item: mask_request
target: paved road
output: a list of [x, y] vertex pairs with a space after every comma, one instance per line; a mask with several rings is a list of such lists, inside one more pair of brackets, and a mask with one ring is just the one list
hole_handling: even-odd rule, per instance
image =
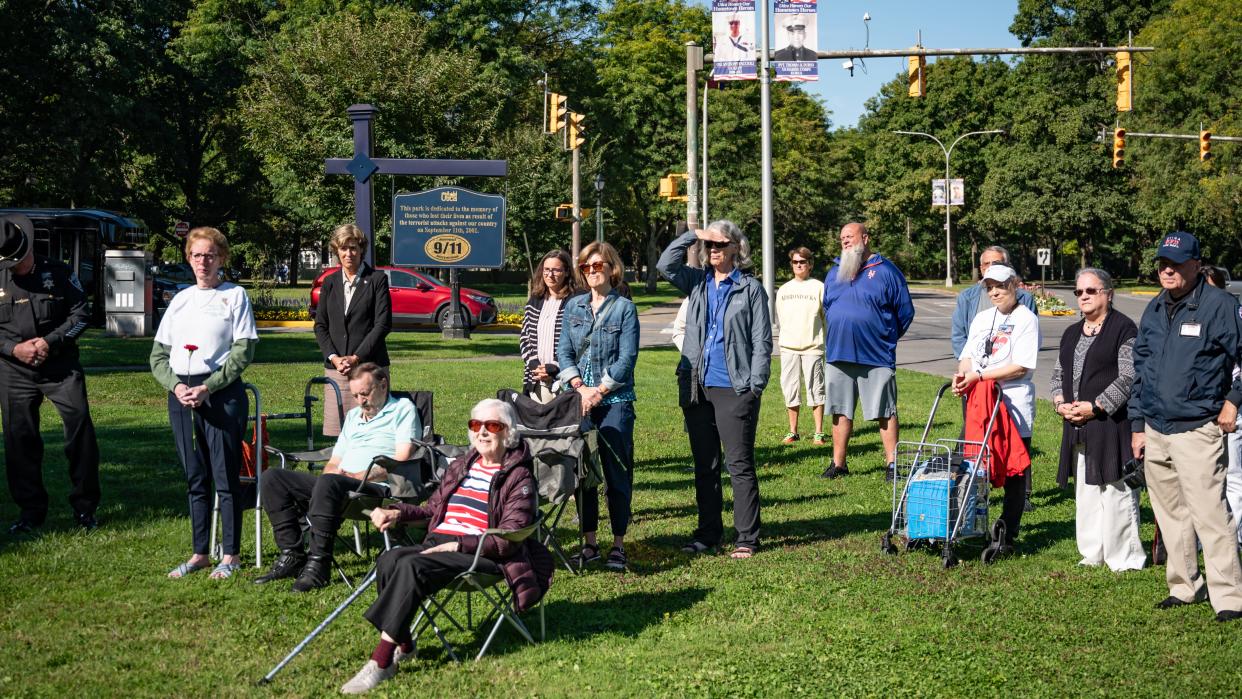
[[[952, 313], [956, 302], [956, 294], [933, 290], [917, 289], [911, 291], [917, 313], [911, 327], [898, 345], [897, 362], [899, 367], [949, 377], [955, 371], [957, 363], [952, 356], [950, 341]], [[1043, 338], [1035, 381], [1042, 395], [1044, 385], [1056, 361], [1057, 348], [1063, 331], [1078, 320], [1076, 316], [1055, 317], [1041, 316], [1040, 321]], [[640, 315], [640, 347], [671, 346], [671, 325], [677, 311], [677, 305], [672, 304], [654, 308]], [[1127, 294], [1116, 294], [1114, 307], [1137, 321], [1151, 297]], [[1049, 289], [1072, 308], [1076, 307], [1071, 287]]]

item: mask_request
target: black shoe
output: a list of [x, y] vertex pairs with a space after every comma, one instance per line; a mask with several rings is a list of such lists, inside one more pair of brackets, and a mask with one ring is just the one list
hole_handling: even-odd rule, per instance
[[268, 572], [254, 580], [254, 584], [264, 584], [276, 580], [295, 577], [301, 573], [306, 564], [306, 556], [304, 552], [296, 550], [283, 550]]
[[33, 535], [38, 533], [38, 529], [40, 525], [35, 524], [21, 516], [8, 529], [8, 534], [11, 536]]
[[605, 568], [611, 571], [618, 572], [625, 572], [627, 564], [627, 557], [622, 547], [612, 547], [605, 562]]
[[293, 584], [291, 589], [295, 592], [304, 592], [329, 586], [333, 560], [331, 556], [316, 556], [312, 555], [307, 558], [305, 565], [297, 579]]
[[88, 532], [96, 530], [98, 528], [99, 524], [97, 519], [93, 513], [77, 512], [74, 517], [77, 524], [83, 530]]
[[830, 479], [834, 479], [845, 476], [850, 474], [846, 465], [838, 466], [833, 464], [824, 470], [820, 475], [821, 478]]
[[1157, 609], [1170, 609], [1182, 606], [1187, 606], [1193, 603], [1192, 602], [1188, 602], [1173, 596], [1169, 596], [1164, 599], [1155, 605]]
[[599, 545], [586, 543], [578, 553], [570, 557], [570, 562], [572, 566], [581, 570], [588, 564], [601, 560]]
[[895, 481], [896, 477], [896, 467], [894, 462], [890, 462], [887, 464], [885, 478], [886, 482], [891, 483]]
[[1236, 620], [1242, 617], [1242, 610], [1221, 610], [1216, 613], [1215, 620], [1218, 622], [1226, 622]]
[[1035, 507], [1029, 497], [1024, 500], [1023, 513], [1029, 513], [1034, 511]]

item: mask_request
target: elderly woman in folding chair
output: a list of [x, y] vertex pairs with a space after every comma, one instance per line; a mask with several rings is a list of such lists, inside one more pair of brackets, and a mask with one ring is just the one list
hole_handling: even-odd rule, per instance
[[533, 537], [517, 542], [498, 536], [484, 536], [486, 529], [519, 530], [534, 524], [537, 516], [537, 487], [530, 453], [515, 431], [516, 417], [512, 407], [499, 400], [485, 399], [473, 407], [468, 425], [472, 449], [448, 467], [435, 494], [422, 506], [400, 504], [372, 511], [372, 523], [382, 532], [398, 522], [429, 520], [428, 533], [421, 545], [393, 549], [381, 555], [377, 564], [377, 598], [364, 615], [380, 632], [380, 641], [362, 669], [340, 689], [347, 694], [366, 692], [395, 675], [398, 663], [415, 651], [410, 625], [423, 600], [452, 583], [460, 574], [471, 569], [482, 574], [503, 575], [512, 592], [518, 612], [537, 604], [550, 585], [554, 566], [550, 553]]

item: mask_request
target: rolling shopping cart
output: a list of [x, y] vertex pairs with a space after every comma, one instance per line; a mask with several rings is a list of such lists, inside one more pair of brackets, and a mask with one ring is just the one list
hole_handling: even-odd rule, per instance
[[982, 559], [987, 564], [996, 556], [1005, 537], [1004, 524], [999, 518], [990, 531], [988, 526], [990, 481], [992, 455], [988, 443], [1000, 409], [1001, 397], [999, 392], [981, 441], [946, 439], [928, 440], [938, 408], [951, 383], [945, 383], [937, 393], [920, 440], [899, 442], [896, 449], [892, 501], [892, 517], [890, 529], [883, 535], [882, 548], [886, 553], [897, 554], [899, 541], [903, 542], [906, 550], [940, 545], [944, 568], [958, 564], [954, 546], [961, 539], [984, 536], [989, 537], [990, 543], [983, 552]]

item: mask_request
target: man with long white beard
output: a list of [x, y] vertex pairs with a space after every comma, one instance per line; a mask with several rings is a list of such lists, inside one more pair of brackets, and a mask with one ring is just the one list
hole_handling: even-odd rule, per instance
[[856, 405], [861, 398], [864, 419], [878, 421], [887, 463], [891, 471], [899, 433], [896, 411], [895, 352], [897, 342], [910, 326], [915, 314], [905, 277], [891, 261], [870, 250], [868, 234], [864, 224], [854, 222], [843, 226], [840, 235], [842, 254], [827, 274], [823, 301], [826, 323], [826, 411], [832, 414], [833, 461], [820, 477], [837, 478], [849, 474], [846, 459]]

